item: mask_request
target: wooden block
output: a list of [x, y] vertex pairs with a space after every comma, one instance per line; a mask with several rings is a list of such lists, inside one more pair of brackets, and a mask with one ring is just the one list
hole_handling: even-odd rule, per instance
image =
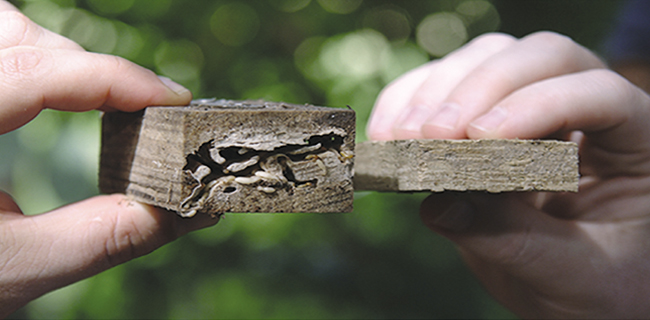
[[353, 189], [352, 181], [355, 128], [355, 115], [353, 110], [257, 101], [236, 101], [205, 99], [193, 101], [190, 106], [150, 107], [139, 113], [107, 113], [103, 115], [102, 143], [99, 182], [101, 191], [107, 193], [125, 193], [140, 201], [178, 212], [182, 217], [190, 217], [198, 213], [217, 215], [227, 212], [346, 212], [352, 211]]
[[357, 144], [356, 152], [354, 186], [356, 190], [397, 191], [431, 191], [438, 192], [448, 190], [460, 191], [475, 190], [493, 192], [516, 191], [570, 191], [577, 192], [579, 175], [578, 166], [578, 149], [576, 143], [559, 141], [503, 140], [400, 140], [396, 141], [372, 141]]

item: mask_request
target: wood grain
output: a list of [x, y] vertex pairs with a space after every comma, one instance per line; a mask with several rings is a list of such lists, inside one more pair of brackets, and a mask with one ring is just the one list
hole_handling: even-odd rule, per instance
[[352, 182], [355, 127], [355, 115], [353, 110], [257, 101], [211, 100], [196, 100], [189, 106], [163, 107], [149, 107], [138, 113], [107, 113], [103, 115], [102, 144], [99, 181], [100, 190], [105, 193], [125, 193], [140, 201], [178, 212], [181, 216], [190, 217], [198, 213], [217, 215], [227, 212], [348, 212], [352, 211], [353, 189]]
[[395, 141], [377, 141], [358, 143], [356, 149], [354, 188], [358, 190], [393, 191], [431, 191], [438, 192], [447, 190], [462, 191], [471, 190], [493, 192], [518, 191], [566, 191], [577, 192], [579, 175], [578, 166], [578, 149], [576, 144], [571, 142], [534, 140], [399, 140]]

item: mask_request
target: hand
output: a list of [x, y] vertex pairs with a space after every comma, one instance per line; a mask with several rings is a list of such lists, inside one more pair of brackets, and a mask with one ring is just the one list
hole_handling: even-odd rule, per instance
[[650, 153], [650, 96], [610, 69], [592, 53], [565, 37], [544, 31], [518, 40], [503, 34], [485, 34], [444, 58], [411, 71], [384, 89], [377, 102], [369, 124], [368, 135], [373, 139], [444, 138], [456, 139], [505, 138], [535, 139], [548, 137], [572, 139], [580, 143], [581, 170], [580, 191], [574, 194], [528, 193], [489, 194], [443, 193], [430, 195], [421, 206], [421, 218], [428, 227], [456, 243], [463, 257], [490, 293], [519, 316], [536, 318], [567, 317], [579, 318], [596, 317], [614, 318], [647, 317], [650, 311], [647, 299], [650, 294]]
[[[174, 214], [132, 201], [123, 195], [99, 196], [36, 216], [24, 216], [18, 206], [9, 195], [0, 191], [0, 319], [5, 317], [31, 300], [45, 293], [85, 278], [149, 252], [190, 231], [214, 224], [218, 221], [207, 216], [184, 220]], [[191, 100], [191, 92], [166, 78], [159, 78], [150, 71], [118, 57], [86, 52], [76, 43], [46, 30], [33, 23], [7, 2], [0, 0], [0, 134], [16, 129], [31, 120], [44, 108], [70, 111], [109, 110], [136, 111], [148, 105], [185, 105]]]

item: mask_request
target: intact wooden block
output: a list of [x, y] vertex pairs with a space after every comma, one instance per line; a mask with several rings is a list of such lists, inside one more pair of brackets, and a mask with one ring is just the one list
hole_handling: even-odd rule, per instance
[[125, 193], [140, 201], [175, 211], [183, 217], [190, 217], [198, 213], [217, 215], [227, 212], [348, 212], [352, 211], [353, 191], [352, 179], [355, 130], [355, 115], [353, 110], [257, 101], [237, 101], [205, 99], [193, 101], [189, 106], [149, 107], [138, 113], [107, 113], [103, 115], [102, 143], [99, 182], [101, 191], [107, 193]]
[[570, 191], [577, 192], [579, 175], [578, 166], [578, 149], [576, 143], [559, 141], [529, 140], [399, 140], [395, 141], [370, 141], [357, 144], [356, 150], [354, 186], [356, 190], [397, 191], [431, 191], [438, 192], [448, 190], [460, 191], [475, 190], [493, 192], [516, 191]]

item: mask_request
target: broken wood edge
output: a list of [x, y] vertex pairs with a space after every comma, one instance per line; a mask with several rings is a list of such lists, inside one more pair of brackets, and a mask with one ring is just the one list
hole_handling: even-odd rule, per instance
[[[282, 103], [215, 100], [189, 106], [149, 107], [139, 113], [113, 113], [103, 116], [102, 153], [100, 162], [99, 185], [103, 193], [125, 193], [140, 201], [174, 211], [185, 218], [199, 213], [248, 212], [281, 213], [320, 213], [351, 212], [353, 204], [352, 174], [356, 116], [354, 111], [349, 109], [296, 105]], [[267, 172], [273, 164], [266, 162], [275, 152], [292, 168]], [[220, 152], [227, 149], [236, 153], [226, 160]], [[188, 159], [202, 158], [198, 163], [190, 163]], [[281, 177], [286, 169], [291, 177]], [[246, 133], [237, 135], [232, 134], [232, 130]], [[267, 168], [260, 171], [263, 160]], [[211, 194], [221, 195], [211, 200]], [[223, 174], [211, 172], [224, 170]]]

